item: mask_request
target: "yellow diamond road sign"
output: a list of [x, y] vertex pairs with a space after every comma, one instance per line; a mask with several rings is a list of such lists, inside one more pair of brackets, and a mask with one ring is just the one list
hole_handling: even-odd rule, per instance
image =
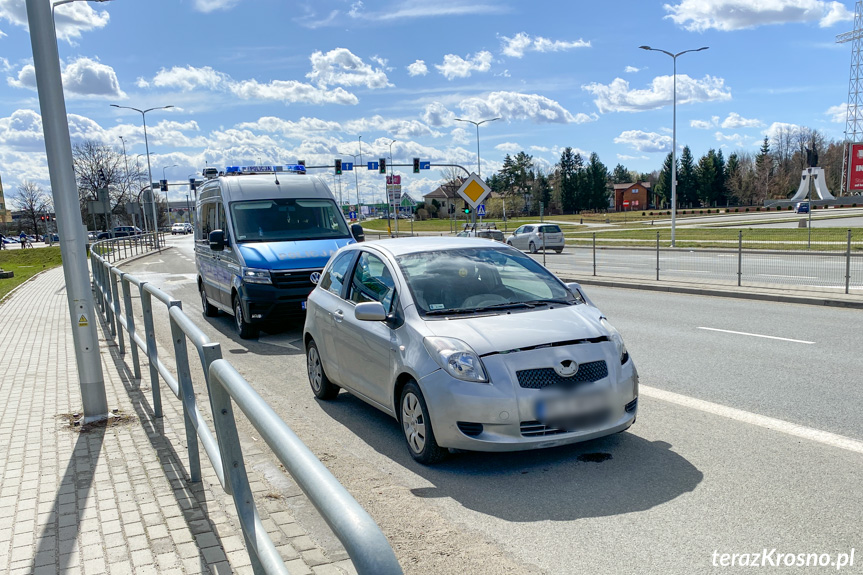
[[476, 208], [487, 196], [492, 191], [476, 173], [472, 173], [468, 179], [464, 183], [457, 192], [472, 208]]

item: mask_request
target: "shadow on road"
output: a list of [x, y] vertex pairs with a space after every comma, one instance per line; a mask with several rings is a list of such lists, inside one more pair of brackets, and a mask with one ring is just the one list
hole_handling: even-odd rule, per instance
[[472, 510], [509, 521], [522, 522], [549, 520], [563, 521], [584, 518], [610, 516], [643, 511], [670, 501], [695, 489], [703, 478], [703, 474], [683, 457], [673, 451], [670, 444], [660, 441], [649, 441], [637, 436], [637, 424], [627, 432], [579, 444], [532, 451], [505, 453], [461, 452], [432, 467], [419, 465], [410, 457], [398, 424], [394, 419], [343, 391], [334, 402], [321, 402], [322, 409], [330, 416], [350, 429], [372, 448], [428, 480], [434, 487], [412, 489], [415, 496], [426, 498], [449, 497]]

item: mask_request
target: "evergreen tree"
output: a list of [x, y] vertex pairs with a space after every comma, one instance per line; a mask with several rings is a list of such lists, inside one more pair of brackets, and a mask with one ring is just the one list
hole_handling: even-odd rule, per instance
[[701, 205], [709, 206], [712, 201], [717, 174], [716, 173], [716, 167], [715, 150], [711, 149], [701, 158], [696, 169], [697, 192]]
[[585, 170], [586, 177], [585, 188], [587, 204], [587, 209], [598, 210], [607, 209], [609, 204], [608, 199], [608, 190], [609, 174], [608, 169], [600, 160], [597, 154], [594, 151], [590, 156], [588, 164]]
[[574, 153], [571, 147], [567, 147], [562, 151], [560, 160], [558, 164], [558, 173], [560, 192], [561, 207], [565, 214], [567, 212], [573, 213], [576, 209], [576, 197], [581, 160], [580, 155]]
[[629, 183], [631, 182], [631, 175], [628, 169], [621, 164], [617, 164], [617, 165], [614, 169], [612, 176], [612, 182], [616, 184]]
[[711, 202], [707, 206], [718, 205], [722, 203], [727, 203], [727, 192], [725, 182], [726, 177], [725, 172], [725, 160], [721, 148], [714, 154], [713, 159], [715, 171], [715, 175], [711, 193]]
[[654, 188], [658, 203], [666, 206], [670, 205], [671, 199], [671, 177], [672, 155], [670, 151], [667, 155], [658, 179]]
[[682, 153], [680, 160], [676, 190], [679, 206], [694, 206], [698, 203], [697, 186], [694, 161], [689, 146], [685, 146]]

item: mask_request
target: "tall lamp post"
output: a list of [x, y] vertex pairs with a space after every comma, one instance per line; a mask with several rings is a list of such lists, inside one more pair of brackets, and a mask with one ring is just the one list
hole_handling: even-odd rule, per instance
[[[141, 177], [140, 179], [141, 172], [139, 160], [145, 154], [136, 154], [136, 172], [138, 175], [138, 182], [140, 187], [143, 188], [143, 186], [140, 186], [141, 182]], [[142, 205], [141, 210], [142, 218], [144, 226], [145, 233], [149, 232], [148, 222], [146, 214]], [[138, 201], [140, 205], [140, 198], [141, 194], [139, 191], [138, 196]]]
[[502, 119], [499, 117], [495, 117], [497, 118], [488, 119], [477, 122], [472, 120], [466, 119], [455, 118], [456, 121], [460, 121], [470, 123], [476, 125], [477, 141], [477, 175], [481, 176], [480, 154], [479, 133], [479, 126], [485, 123], [494, 121]]
[[[393, 161], [392, 146], [397, 140], [393, 139], [389, 144], [390, 156], [390, 169], [391, 181], [395, 182], [394, 181], [394, 172]], [[398, 237], [399, 230], [399, 226], [398, 217], [399, 213], [398, 206], [396, 206], [395, 215], [395, 229], [396, 237]], [[390, 207], [389, 193], [387, 190], [387, 203]]]
[[696, 49], [692, 49], [674, 53], [665, 50], [653, 48], [649, 46], [643, 45], [638, 48], [645, 50], [661, 52], [672, 58], [673, 62], [673, 133], [671, 178], [672, 176], [672, 195], [671, 199], [672, 215], [671, 242], [671, 246], [675, 248], [676, 214], [676, 116], [676, 59], [683, 54], [690, 52], [698, 52], [710, 48], [706, 46]]
[[173, 105], [157, 107], [142, 110], [132, 107], [111, 104], [111, 106], [121, 109], [129, 109], [138, 112], [142, 115], [142, 120], [145, 139], [145, 145], [147, 160], [149, 180], [149, 185], [151, 189], [153, 203], [152, 209], [154, 240], [154, 246], [159, 248], [158, 229], [158, 221], [156, 209], [156, 203], [155, 190], [152, 189], [152, 175], [149, 152], [148, 141], [145, 116], [147, 112], [156, 110], [173, 108]]
[[[166, 211], [167, 215], [168, 223], [171, 224], [170, 211], [168, 192], [166, 188]], [[163, 167], [163, 176], [162, 180], [164, 180], [167, 182], [166, 169], [168, 169], [179, 166], [176, 164], [171, 166]], [[167, 183], [166, 184], [167, 189]]]
[[[81, 221], [80, 210], [61, 74], [56, 34], [53, 19], [53, 6], [42, 0], [26, 0], [26, 7], [47, 158], [63, 261], [63, 271], [84, 417], [82, 423], [105, 419], [109, 416], [96, 321], [93, 292], [91, 288], [86, 250], [86, 233]], [[63, 0], [57, 4], [70, 2]]]
[[358, 215], [361, 211], [360, 204], [360, 199], [358, 181], [358, 165], [356, 161], [359, 156], [361, 159], [361, 154], [352, 154], [340, 152], [338, 153], [345, 156], [353, 157], [352, 158], [354, 161], [355, 183], [356, 187], [357, 199], [357, 209]]

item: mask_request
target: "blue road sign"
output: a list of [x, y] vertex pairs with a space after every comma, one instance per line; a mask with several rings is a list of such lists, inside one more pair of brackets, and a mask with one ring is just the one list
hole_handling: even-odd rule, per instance
[[379, 168], [379, 163], [376, 161], [369, 161], [368, 164], [368, 170], [378, 170]]
[[485, 217], [486, 215], [486, 208], [484, 204], [481, 204], [477, 206], [476, 211], [476, 215], [481, 217]]
[[350, 211], [349, 214], [349, 219], [352, 220], [356, 220], [357, 218], [357, 213], [354, 211]]
[[342, 170], [345, 171], [352, 171], [353, 169], [353, 163], [351, 162], [342, 162]]
[[420, 161], [419, 166], [420, 170], [429, 170], [430, 168], [430, 161]]

